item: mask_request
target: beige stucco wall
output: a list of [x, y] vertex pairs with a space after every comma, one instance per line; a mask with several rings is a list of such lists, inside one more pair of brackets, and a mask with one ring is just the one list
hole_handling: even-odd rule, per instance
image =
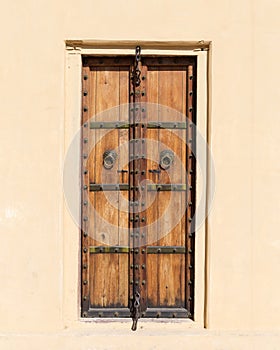
[[[224, 1], [166, 1], [144, 0], [136, 2], [126, 0], [112, 1], [45, 1], [17, 0], [12, 2], [2, 2], [0, 11], [1, 41], [0, 69], [1, 123], [0, 135], [1, 185], [0, 219], [1, 231], [0, 260], [0, 326], [4, 349], [26, 342], [34, 345], [39, 338], [47, 348], [60, 348], [77, 338], [88, 349], [88, 332], [94, 329], [93, 337], [96, 341], [96, 349], [102, 348], [102, 337], [106, 336], [105, 330], [98, 332], [98, 325], [79, 323], [76, 305], [66, 305], [64, 288], [69, 281], [69, 267], [65, 253], [74, 248], [66, 245], [64, 226], [71, 219], [63, 216], [62, 174], [64, 154], [65, 106], [65, 64], [65, 39], [71, 39], [189, 41], [208, 40], [212, 42], [211, 55], [210, 117], [211, 147], [215, 163], [216, 179], [216, 194], [208, 225], [208, 273], [206, 323], [210, 330], [197, 344], [191, 337], [184, 339], [198, 348], [204, 344], [213, 344], [213, 348], [221, 348], [217, 337], [211, 342], [211, 330], [234, 330], [236, 336], [248, 330], [262, 332], [279, 331], [280, 289], [279, 275], [280, 243], [279, 233], [280, 219], [280, 169], [279, 165], [280, 141], [279, 103], [280, 97], [279, 74], [280, 48], [278, 44], [280, 37], [279, 22], [280, 0]], [[59, 333], [68, 325], [86, 329], [84, 333]], [[277, 332], [264, 343], [263, 349], [280, 341]], [[164, 337], [170, 331], [176, 339], [176, 330], [165, 325]], [[247, 345], [256, 346], [262, 343], [246, 337]], [[75, 284], [65, 293], [70, 296], [78, 292]], [[120, 330], [120, 335], [131, 341], [131, 334]], [[78, 259], [78, 252], [73, 250], [73, 260]]]

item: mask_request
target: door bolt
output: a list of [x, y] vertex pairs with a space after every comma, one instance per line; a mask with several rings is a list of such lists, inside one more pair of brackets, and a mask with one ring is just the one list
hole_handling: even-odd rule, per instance
[[84, 141], [85, 144], [88, 143], [88, 138], [85, 138]]

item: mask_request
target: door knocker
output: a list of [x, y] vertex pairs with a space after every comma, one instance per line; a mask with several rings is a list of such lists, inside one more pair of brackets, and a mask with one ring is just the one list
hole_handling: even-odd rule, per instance
[[160, 167], [164, 170], [165, 170], [169, 169], [172, 164], [173, 164], [174, 160], [174, 153], [172, 151], [168, 150], [162, 150], [160, 154]]
[[108, 170], [112, 169], [114, 165], [117, 158], [117, 153], [113, 150], [106, 150], [103, 154], [103, 164], [104, 168]]

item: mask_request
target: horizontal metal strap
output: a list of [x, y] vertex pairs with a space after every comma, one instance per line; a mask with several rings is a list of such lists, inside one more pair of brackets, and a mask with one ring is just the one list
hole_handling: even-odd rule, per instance
[[90, 122], [90, 129], [128, 129], [129, 127], [129, 123], [125, 122]]
[[186, 248], [183, 246], [149, 246], [146, 248], [148, 254], [183, 254], [186, 252]]
[[90, 246], [89, 249], [90, 254], [107, 253], [129, 253], [129, 247], [127, 246]]
[[147, 124], [147, 128], [154, 129], [187, 129], [187, 123], [185, 122], [148, 122]]
[[[186, 252], [186, 248], [183, 246], [149, 246], [147, 247], [146, 248], [147, 254], [183, 254]], [[130, 249], [128, 246], [90, 246], [89, 249], [90, 254], [115, 253], [119, 254], [120, 253], [126, 253], [133, 252], [133, 248]]]
[[[142, 318], [187, 318], [191, 316], [191, 313], [187, 309], [183, 308], [149, 308], [140, 314]], [[125, 318], [131, 317], [131, 311], [127, 308], [90, 308], [87, 313], [87, 317], [98, 318], [96, 317], [104, 318], [108, 317]]]
[[130, 127], [145, 127], [149, 129], [187, 129], [187, 123], [185, 122], [155, 122], [141, 123], [137, 123], [121, 122], [115, 121], [117, 122], [90, 122], [90, 129], [127, 129]]
[[91, 183], [90, 186], [90, 191], [94, 192], [101, 191], [125, 191], [129, 190], [129, 184], [95, 184]]
[[[90, 191], [92, 192], [105, 191], [126, 191], [130, 190], [129, 184], [95, 184], [91, 183], [90, 186]], [[148, 184], [147, 187], [147, 191], [186, 191], [187, 189], [187, 185], [185, 184]], [[135, 189], [133, 188], [135, 187], [131, 188], [131, 189]]]
[[187, 185], [185, 184], [148, 184], [147, 187], [147, 191], [186, 191], [187, 189]]

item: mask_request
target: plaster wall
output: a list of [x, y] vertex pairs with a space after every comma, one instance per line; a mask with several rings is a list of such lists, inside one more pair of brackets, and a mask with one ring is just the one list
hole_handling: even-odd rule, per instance
[[72, 261], [65, 260], [65, 252], [74, 248], [67, 245], [65, 223], [71, 224], [71, 218], [63, 215], [62, 173], [65, 150], [65, 110], [70, 107], [65, 105], [65, 43], [66, 39], [189, 41], [211, 41], [210, 84], [210, 113], [209, 117], [210, 143], [215, 163], [216, 189], [215, 198], [208, 222], [208, 272], [206, 324], [210, 330], [275, 332], [280, 330], [279, 268], [280, 242], [278, 229], [280, 222], [280, 167], [279, 163], [280, 143], [279, 102], [280, 98], [279, 75], [280, 48], [278, 44], [280, 37], [279, 22], [280, 0], [224, 1], [165, 1], [90, 1], [16, 0], [12, 2], [2, 2], [0, 16], [1, 38], [0, 73], [1, 119], [0, 139], [1, 183], [0, 218], [1, 232], [0, 259], [0, 328], [5, 338], [10, 333], [26, 334], [30, 332], [58, 332], [70, 325], [82, 329], [86, 326], [78, 321], [78, 313], [65, 301], [77, 292], [77, 285], [64, 292], [69, 272], [78, 257], [78, 252], [73, 250]]

